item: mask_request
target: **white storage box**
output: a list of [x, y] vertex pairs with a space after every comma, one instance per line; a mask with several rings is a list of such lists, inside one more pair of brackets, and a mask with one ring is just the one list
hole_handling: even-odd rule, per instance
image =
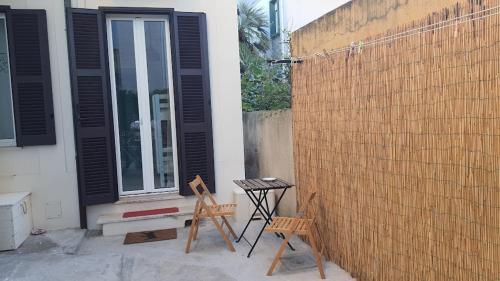
[[18, 193], [10, 193], [0, 194], [0, 251], [11, 250], [17, 249], [25, 240], [29, 236], [32, 229], [32, 221], [30, 193], [28, 192], [22, 192]]
[[[235, 218], [238, 223], [243, 222], [247, 222], [252, 214], [256, 209], [255, 205], [251, 202], [249, 198], [243, 189], [239, 188], [233, 190], [234, 202], [237, 204], [235, 212]], [[267, 195], [267, 199], [270, 211], [272, 211], [275, 205], [275, 195], [274, 190], [269, 190]], [[261, 217], [260, 212], [257, 212], [254, 218]], [[256, 191], [254, 194], [258, 197], [260, 192]], [[262, 203], [265, 205], [265, 202]]]

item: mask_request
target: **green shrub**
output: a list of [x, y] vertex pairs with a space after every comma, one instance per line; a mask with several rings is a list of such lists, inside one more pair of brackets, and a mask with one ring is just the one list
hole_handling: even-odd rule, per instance
[[272, 110], [290, 108], [291, 103], [290, 92], [290, 71], [288, 65], [274, 64], [269, 64], [265, 58], [259, 55], [249, 51], [244, 46], [240, 47], [241, 65], [242, 106], [244, 111]]

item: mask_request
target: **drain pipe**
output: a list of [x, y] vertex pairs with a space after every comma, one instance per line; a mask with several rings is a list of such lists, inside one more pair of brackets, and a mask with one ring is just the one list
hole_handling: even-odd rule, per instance
[[[79, 206], [80, 228], [83, 229], [87, 229], [88, 225], [87, 224], [87, 210], [82, 200], [83, 196], [81, 193], [80, 187], [78, 186], [78, 196]], [[72, 0], [64, 0], [64, 5], [65, 9], [64, 9], [66, 21], [67, 43], [68, 55], [68, 59], [70, 66], [71, 64], [71, 59], [69, 51], [71, 47], [69, 40], [70, 36], [69, 33], [68, 24], [70, 17], [69, 13], [72, 6]], [[74, 134], [75, 142], [75, 150], [77, 146], [76, 139], [76, 129]], [[74, 123], [74, 128], [76, 128], [76, 120], [77, 119], [73, 118]], [[75, 109], [72, 105], [73, 115], [75, 114]], [[72, 104], [74, 104], [73, 97], [72, 93]], [[79, 185], [79, 178], [77, 181]], [[70, 68], [70, 74], [71, 72], [71, 67]], [[73, 89], [70, 90], [73, 92]], [[77, 161], [77, 158], [74, 159]], [[76, 150], [75, 153], [76, 155]]]

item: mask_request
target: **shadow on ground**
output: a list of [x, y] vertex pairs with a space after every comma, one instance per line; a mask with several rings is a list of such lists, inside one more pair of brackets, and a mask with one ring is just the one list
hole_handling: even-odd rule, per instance
[[[184, 248], [188, 229], [179, 229], [177, 239], [173, 240], [127, 245], [123, 245], [123, 236], [104, 237], [97, 235], [85, 235], [85, 231], [77, 230], [54, 231], [40, 236], [31, 236], [17, 251], [0, 252], [0, 280], [33, 281], [43, 280], [58, 281], [102, 280], [106, 281], [159, 280], [178, 281], [195, 281], [272, 280], [279, 281], [288, 280], [293, 281], [320, 280], [317, 268], [311, 265], [308, 256], [310, 252], [309, 247], [297, 238], [291, 241], [297, 251], [287, 250], [283, 258], [290, 261], [279, 267], [272, 277], [264, 276], [281, 242], [275, 235], [265, 233], [250, 258], [245, 257], [251, 247], [245, 242], [235, 243], [236, 252], [230, 252], [214, 228], [209, 223], [200, 226], [199, 239], [193, 243], [191, 253], [185, 255]], [[325, 262], [327, 280], [344, 281], [352, 281], [351, 276], [333, 263]], [[256, 223], [247, 232], [248, 240], [253, 241], [258, 231]]]

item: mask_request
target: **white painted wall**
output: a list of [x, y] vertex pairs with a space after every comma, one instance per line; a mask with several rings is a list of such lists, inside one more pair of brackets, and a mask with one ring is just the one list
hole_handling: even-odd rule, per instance
[[45, 9], [47, 14], [48, 35], [49, 39], [50, 56], [56, 135], [57, 145], [20, 148], [14, 147], [0, 147], [0, 192], [32, 191], [33, 218], [35, 227], [50, 229], [66, 228], [79, 226], [79, 219], [77, 186], [72, 117], [69, 68], [68, 60], [63, 0], [0, 0], [0, 5], [8, 5], [16, 9]]
[[[5, 147], [0, 148], [0, 192], [31, 191], [33, 195], [34, 226], [43, 228], [56, 229], [79, 226], [79, 220], [75, 152], [72, 118], [69, 69], [63, 0], [0, 0], [0, 5], [9, 5], [13, 8], [19, 9], [28, 8], [47, 10], [49, 42], [57, 141], [57, 145], [27, 148]], [[244, 178], [243, 136], [239, 68], [239, 51], [238, 47], [236, 1], [232, 0], [114, 0], [72, 0], [72, 6], [76, 8], [90, 8], [95, 9], [101, 6], [134, 7], [156, 7], [173, 8], [178, 11], [193, 12], [203, 12], [207, 14], [210, 74], [211, 83], [215, 170], [217, 199], [222, 202], [232, 202], [232, 191], [235, 187], [231, 180]], [[114, 204], [88, 207], [89, 227], [95, 227], [95, 219], [101, 213], [120, 209]], [[59, 203], [61, 212], [60, 217], [48, 218], [56, 215]]]

